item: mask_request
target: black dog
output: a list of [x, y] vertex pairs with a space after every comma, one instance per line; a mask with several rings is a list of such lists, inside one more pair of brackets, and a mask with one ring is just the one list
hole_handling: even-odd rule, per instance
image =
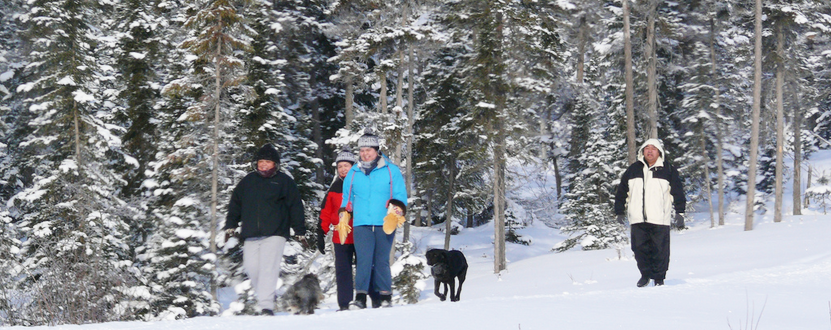
[[[427, 263], [431, 267], [431, 273], [434, 278], [434, 285], [435, 283], [434, 293], [439, 297], [441, 301], [445, 301], [448, 291], [448, 284], [450, 290], [449, 292], [451, 301], [459, 301], [463, 283], [464, 283], [468, 266], [465, 256], [461, 251], [453, 250], [449, 251], [442, 249], [431, 249], [426, 252]], [[455, 289], [455, 278], [458, 278], [459, 284], [458, 292]], [[444, 294], [440, 293], [440, 284], [444, 283]]]
[[318, 277], [313, 274], [307, 274], [302, 278], [290, 287], [287, 290], [284, 294], [284, 300], [288, 305], [288, 310], [296, 314], [314, 314], [315, 309], [319, 303], [324, 297]]

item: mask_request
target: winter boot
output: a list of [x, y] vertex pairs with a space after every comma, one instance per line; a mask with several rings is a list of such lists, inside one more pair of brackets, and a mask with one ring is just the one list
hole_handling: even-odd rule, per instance
[[274, 316], [274, 314], [273, 310], [269, 309], [263, 309], [261, 313], [263, 315], [270, 316]]
[[369, 295], [372, 308], [377, 308], [381, 307], [382, 302], [380, 298], [376, 298], [372, 296], [370, 296]]
[[654, 279], [654, 286], [663, 286], [664, 284], [664, 279]]
[[355, 300], [350, 303], [350, 309], [365, 309], [366, 307], [366, 293], [360, 293], [356, 294]]
[[637, 283], [637, 287], [643, 287], [649, 284], [650, 280], [650, 278], [646, 276], [642, 276], [638, 281]]
[[391, 300], [391, 295], [387, 294], [389, 295], [381, 295], [380, 298], [380, 307], [385, 308], [387, 308], [392, 307]]

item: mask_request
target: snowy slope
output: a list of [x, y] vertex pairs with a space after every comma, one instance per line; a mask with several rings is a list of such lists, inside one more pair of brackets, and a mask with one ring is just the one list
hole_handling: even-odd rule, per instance
[[[557, 231], [538, 223], [519, 232], [534, 240], [531, 246], [508, 244], [508, 270], [499, 276], [493, 274], [492, 227], [486, 226], [466, 230], [452, 239], [452, 247], [466, 252], [470, 267], [460, 303], [440, 302], [433, 294], [430, 279], [418, 305], [397, 305], [389, 309], [335, 312], [334, 297], [330, 297], [314, 316], [298, 316], [282, 313], [277, 316], [205, 317], [181, 321], [116, 323], [52, 327], [59, 329], [168, 329], [185, 330], [228, 329], [346, 329], [387, 327], [391, 329], [690, 329], [828, 329], [831, 325], [831, 217], [815, 209], [807, 211], [808, 215], [793, 216], [787, 206], [783, 223], [773, 223], [771, 215], [757, 216], [753, 231], [744, 231], [744, 214], [729, 212], [726, 226], [711, 229], [708, 213], [692, 214], [691, 229], [681, 233], [673, 232], [670, 268], [665, 286], [638, 288], [634, 285], [639, 276], [631, 251], [625, 249], [624, 258], [618, 259], [616, 250], [548, 252], [553, 245], [564, 239]], [[443, 246], [443, 234], [434, 229], [414, 228], [413, 238], [422, 254], [427, 247]], [[813, 165], [819, 169], [831, 170], [831, 152], [817, 154]]]

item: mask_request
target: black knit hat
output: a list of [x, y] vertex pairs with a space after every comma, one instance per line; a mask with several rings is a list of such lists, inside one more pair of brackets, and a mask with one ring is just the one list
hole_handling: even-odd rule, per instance
[[276, 164], [280, 164], [280, 154], [274, 146], [270, 144], [265, 144], [255, 153], [254, 162], [261, 160], [271, 160]]

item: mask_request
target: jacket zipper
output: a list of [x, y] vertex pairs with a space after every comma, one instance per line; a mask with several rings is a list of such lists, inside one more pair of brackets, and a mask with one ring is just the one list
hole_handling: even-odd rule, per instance
[[645, 208], [646, 208], [645, 198], [646, 190], [646, 172], [650, 170], [647, 164], [646, 169], [646, 171], [645, 170], [643, 174], [642, 195], [642, 209], [643, 217], [645, 224], [647, 221], [647, 216]]

